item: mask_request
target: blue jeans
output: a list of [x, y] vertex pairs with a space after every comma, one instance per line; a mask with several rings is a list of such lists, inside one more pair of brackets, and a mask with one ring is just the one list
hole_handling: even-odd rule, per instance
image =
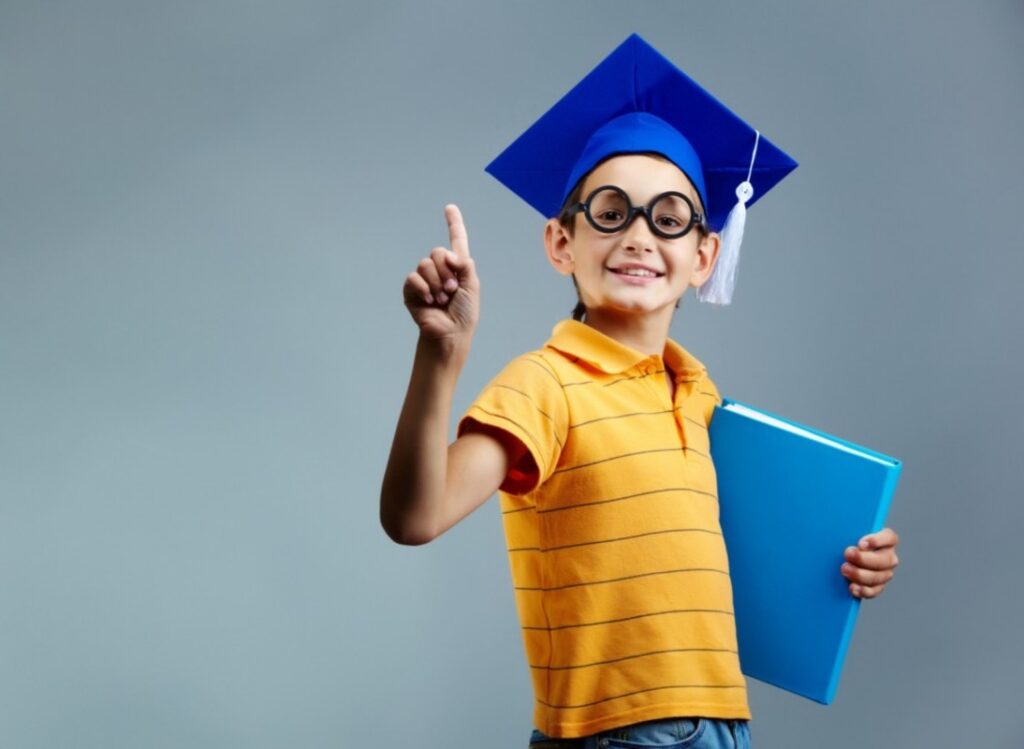
[[687, 718], [672, 718], [649, 721], [613, 729], [579, 739], [565, 739], [549, 738], [535, 728], [530, 738], [529, 749], [640, 749], [649, 747], [663, 749], [750, 749], [749, 720], [739, 719]]

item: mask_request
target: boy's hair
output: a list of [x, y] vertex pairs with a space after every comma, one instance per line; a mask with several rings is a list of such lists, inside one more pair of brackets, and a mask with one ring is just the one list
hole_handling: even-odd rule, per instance
[[[569, 207], [581, 200], [583, 186], [589, 173], [581, 177], [567, 197], [559, 214], [558, 222], [566, 231], [570, 237], [574, 237], [575, 229], [575, 214], [569, 215]], [[577, 295], [577, 303], [572, 313], [572, 318], [577, 321], [581, 321], [586, 313], [586, 308], [581, 298], [578, 285], [573, 273], [572, 278]]]
[[[581, 201], [583, 187], [591, 172], [607, 160], [621, 154], [614, 154], [599, 162], [589, 171], [581, 176], [566, 198], [559, 213], [558, 222], [566, 231], [570, 237], [574, 237], [575, 231], [575, 216], [580, 214], [569, 214], [569, 207]], [[573, 284], [576, 289], [578, 301], [572, 312], [572, 318], [580, 322], [586, 314], [586, 308], [580, 296], [579, 288], [573, 273], [572, 276]], [[651, 152], [645, 152], [642, 154], [664, 161], [670, 161], [659, 153]], [[706, 234], [707, 230], [704, 224], [698, 224], [693, 227], [702, 234]], [[679, 309], [679, 299], [674, 307]], [[701, 211], [705, 210], [702, 204]]]

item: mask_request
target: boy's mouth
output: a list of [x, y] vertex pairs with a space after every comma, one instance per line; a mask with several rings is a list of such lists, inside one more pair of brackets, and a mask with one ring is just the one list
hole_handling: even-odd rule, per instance
[[643, 266], [637, 265], [625, 265], [617, 267], [607, 267], [608, 270], [618, 275], [633, 278], [649, 278], [651, 279], [663, 276], [665, 274]]

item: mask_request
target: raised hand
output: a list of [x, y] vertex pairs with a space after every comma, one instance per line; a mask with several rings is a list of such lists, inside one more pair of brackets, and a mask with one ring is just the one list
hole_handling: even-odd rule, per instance
[[889, 527], [878, 532], [861, 537], [856, 547], [847, 547], [844, 551], [845, 562], [841, 568], [841, 574], [851, 581], [849, 586], [851, 594], [860, 598], [872, 598], [878, 596], [893, 577], [895, 568], [900, 563], [895, 550], [899, 540], [897, 533]]
[[406, 277], [403, 294], [405, 304], [420, 330], [422, 338], [466, 345], [470, 342], [478, 320], [480, 288], [473, 260], [470, 256], [467, 234], [461, 213], [453, 203], [445, 206], [451, 249], [436, 247], [417, 265], [417, 269]]

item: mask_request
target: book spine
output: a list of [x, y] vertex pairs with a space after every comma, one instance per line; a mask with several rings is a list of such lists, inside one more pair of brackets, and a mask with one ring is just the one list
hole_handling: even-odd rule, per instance
[[902, 468], [902, 463], [899, 461], [894, 461], [893, 467], [887, 471], [886, 481], [883, 487], [881, 501], [879, 502], [875, 518], [872, 527], [872, 533], [880, 531], [884, 526], [885, 522]]

